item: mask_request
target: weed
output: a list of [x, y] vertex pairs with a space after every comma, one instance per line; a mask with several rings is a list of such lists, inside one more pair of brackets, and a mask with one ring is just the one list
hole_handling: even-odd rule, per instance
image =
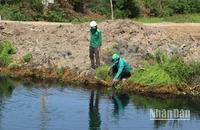
[[20, 66], [18, 62], [15, 61], [11, 63], [8, 65], [9, 70], [10, 69], [15, 69], [19, 67]]
[[27, 54], [22, 57], [25, 62], [29, 62], [32, 58], [32, 55], [29, 51]]
[[156, 61], [156, 65], [152, 66], [150, 64], [146, 63], [145, 62], [144, 70], [141, 70], [137, 68], [134, 69], [134, 78], [130, 78], [129, 80], [136, 83], [144, 85], [157, 86], [163, 86], [184, 85], [188, 85], [191, 80], [189, 79], [195, 75], [200, 73], [200, 64], [192, 62], [193, 63], [188, 63], [184, 62], [183, 58], [179, 55], [175, 55], [170, 58], [167, 55], [160, 51], [157, 51], [153, 57]]
[[0, 66], [6, 66], [10, 64], [11, 63], [11, 59], [10, 56], [15, 53], [15, 51], [12, 46], [10, 42], [7, 40], [3, 41], [1, 41], [0, 44]]
[[65, 68], [63, 67], [61, 67], [59, 71], [59, 72], [62, 76], [65, 72]]
[[109, 66], [104, 64], [105, 65], [103, 65], [98, 68], [97, 67], [96, 74], [97, 77], [102, 79], [103, 80], [108, 81], [112, 81], [112, 76], [111, 78], [108, 74], [108, 70]]
[[108, 48], [105, 50], [105, 54], [112, 56], [114, 54], [120, 54], [119, 50], [115, 48]]
[[115, 44], [111, 47], [113, 48], [105, 48], [107, 49], [103, 52], [106, 54], [112, 56], [114, 54], [120, 54], [120, 52], [117, 44]]
[[75, 68], [70, 70], [70, 74], [73, 76], [77, 76], [77, 70]]

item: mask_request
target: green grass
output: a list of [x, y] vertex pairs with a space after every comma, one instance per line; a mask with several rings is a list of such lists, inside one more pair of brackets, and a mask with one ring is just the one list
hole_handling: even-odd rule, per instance
[[129, 80], [135, 83], [142, 84], [140, 85], [155, 86], [175, 86], [190, 85], [191, 81], [193, 80], [190, 78], [200, 73], [200, 67], [199, 69], [200, 64], [191, 62], [189, 63], [184, 62], [183, 57], [179, 56], [180, 55], [175, 55], [171, 57], [167, 57], [167, 55], [162, 52], [158, 50], [153, 57], [156, 62], [156, 65], [152, 66], [150, 64], [146, 63], [144, 67], [146, 69], [142, 70], [141, 70], [137, 68], [134, 69], [134, 78], [130, 78]]
[[29, 62], [32, 58], [32, 55], [29, 51], [27, 54], [22, 57], [25, 62]]
[[101, 79], [106, 81], [110, 81], [108, 82], [112, 81], [112, 77], [108, 75], [108, 70], [109, 66], [105, 64], [103, 65], [98, 68], [97, 68], [96, 72], [96, 76]]
[[163, 22], [163, 18], [158, 18], [152, 17], [154, 18], [142, 18], [132, 19], [137, 22], [148, 23], [158, 23]]
[[176, 15], [168, 17], [162, 18], [153, 17], [149, 18], [145, 17], [146, 18], [137, 18], [133, 19], [133, 21], [145, 23], [154, 23], [167, 22], [182, 23], [187, 23], [185, 22], [190, 23], [200, 23], [200, 15], [198, 14], [185, 14], [183, 15]]
[[192, 17], [196, 23], [200, 23], [200, 15], [196, 14], [195, 15], [191, 15], [191, 19]]
[[174, 16], [164, 18], [164, 21], [167, 22], [184, 23], [195, 23], [195, 18], [194, 20], [195, 16], [193, 15], [176, 15]]
[[11, 62], [11, 58], [10, 58], [13, 53], [14, 55], [15, 51], [13, 48], [11, 43], [9, 42], [11, 41], [6, 40], [5, 41], [1, 41], [0, 44], [0, 66], [6, 66], [10, 64]]

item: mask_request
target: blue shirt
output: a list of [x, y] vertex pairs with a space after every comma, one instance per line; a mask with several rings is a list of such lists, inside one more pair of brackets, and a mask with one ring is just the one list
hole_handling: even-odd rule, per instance
[[125, 69], [131, 73], [131, 71], [132, 71], [130, 66], [127, 61], [122, 58], [121, 59], [120, 57], [119, 62], [116, 62], [111, 65], [110, 68], [111, 69], [114, 67], [112, 66], [116, 66], [118, 69], [117, 73], [114, 78], [114, 79], [118, 79], [123, 70], [124, 69]]

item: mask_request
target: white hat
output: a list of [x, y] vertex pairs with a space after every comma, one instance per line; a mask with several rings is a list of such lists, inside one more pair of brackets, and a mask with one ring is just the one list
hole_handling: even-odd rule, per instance
[[97, 24], [95, 21], [91, 21], [93, 22], [90, 22], [90, 27], [93, 28], [98, 25]]

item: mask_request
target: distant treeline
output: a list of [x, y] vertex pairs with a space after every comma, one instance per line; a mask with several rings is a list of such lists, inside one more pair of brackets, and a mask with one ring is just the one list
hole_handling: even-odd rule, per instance
[[30, 21], [34, 20], [35, 21], [47, 21], [68, 22], [80, 16], [78, 15], [73, 15], [77, 13], [88, 14], [88, 12], [93, 12], [98, 13], [101, 15], [109, 17], [111, 15], [110, 2], [112, 1], [114, 13], [114, 18], [118, 19], [119, 18], [127, 18], [150, 17], [166, 17], [175, 15], [180, 14], [189, 14], [200, 13], [200, 0], [54, 0], [54, 4], [48, 4], [48, 8], [43, 2], [47, 0], [0, 0], [0, 14], [3, 19], [15, 20]]

